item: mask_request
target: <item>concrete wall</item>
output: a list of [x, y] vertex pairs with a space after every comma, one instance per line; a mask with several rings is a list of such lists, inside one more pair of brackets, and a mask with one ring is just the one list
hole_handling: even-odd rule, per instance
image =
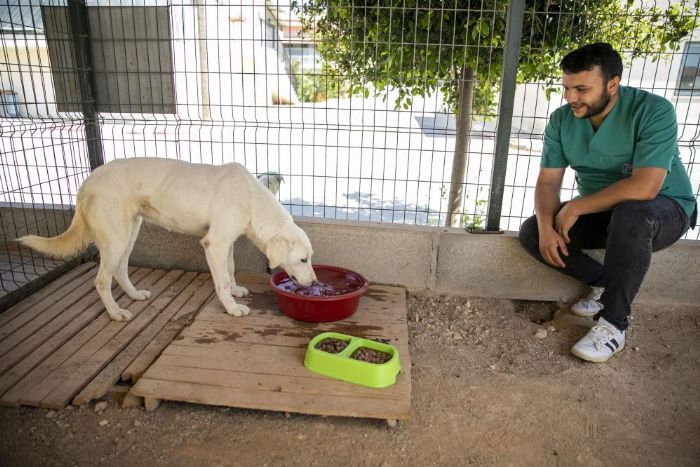
[[45, 236], [54, 236], [59, 234], [66, 230], [70, 224], [72, 217], [72, 208], [61, 205], [42, 205], [45, 207], [38, 209], [32, 209], [30, 204], [23, 205], [16, 203], [10, 203], [0, 202], [0, 231], [2, 234], [0, 241], [11, 241], [20, 236], [27, 234], [35, 234]]
[[[305, 218], [296, 218], [297, 224], [306, 231], [314, 247], [313, 263], [343, 266], [362, 273], [372, 282], [401, 285], [411, 290], [430, 290], [447, 294], [539, 300], [570, 300], [585, 292], [586, 288], [574, 280], [536, 262], [522, 250], [513, 231], [501, 235], [472, 234], [460, 229], [432, 228], [401, 225]], [[654, 254], [650, 270], [637, 298], [637, 302], [646, 303], [700, 304], [700, 241], [681, 241], [670, 248]], [[198, 239], [166, 231], [145, 223], [131, 257], [131, 265], [204, 271], [208, 268]], [[236, 242], [234, 256], [237, 270], [266, 271], [266, 259], [247, 239], [243, 238]], [[61, 219], [65, 218], [57, 210], [25, 216], [20, 210], [14, 209], [12, 219], [42, 219], [56, 215]], [[9, 208], [0, 208], [4, 229]], [[31, 229], [19, 226], [21, 233]], [[11, 232], [5, 231], [7, 238], [12, 237]], [[601, 251], [594, 254], [600, 258]]]
[[[411, 290], [431, 290], [439, 293], [535, 300], [571, 300], [588, 290], [576, 281], [536, 262], [523, 251], [513, 231], [502, 235], [472, 234], [460, 229], [430, 228], [413, 226], [303, 218], [296, 218], [297, 224], [307, 232], [314, 247], [313, 263], [338, 265], [360, 272], [373, 282], [402, 285]], [[700, 242], [683, 240], [666, 250], [654, 254], [650, 270], [637, 298], [640, 303], [667, 303], [700, 304]], [[167, 232], [145, 224], [132, 255], [132, 263], [169, 268], [174, 267], [207, 270], [205, 259], [197, 239]], [[265, 258], [248, 240], [242, 239], [236, 243], [234, 256], [237, 270], [265, 271]], [[592, 255], [601, 259], [603, 251], [595, 251]]]

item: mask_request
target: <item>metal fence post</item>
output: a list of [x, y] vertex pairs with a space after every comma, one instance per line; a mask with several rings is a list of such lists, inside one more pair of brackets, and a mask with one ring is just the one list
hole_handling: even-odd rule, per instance
[[510, 0], [507, 15], [506, 38], [502, 76], [501, 94], [499, 103], [495, 150], [488, 210], [486, 231], [499, 231], [508, 154], [513, 112], [515, 91], [525, 6], [525, 0]]
[[68, 0], [68, 13], [75, 56], [82, 112], [90, 166], [92, 170], [104, 164], [102, 149], [102, 143], [97, 118], [97, 109], [90, 38], [89, 22], [85, 0]]

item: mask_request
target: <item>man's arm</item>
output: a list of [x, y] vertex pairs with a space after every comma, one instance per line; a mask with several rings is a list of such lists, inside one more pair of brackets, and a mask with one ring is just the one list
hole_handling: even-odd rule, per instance
[[667, 173], [665, 169], [654, 167], [641, 167], [633, 170], [632, 175], [628, 178], [619, 181], [595, 193], [571, 200], [557, 214], [554, 222], [557, 232], [564, 238], [567, 244], [570, 240], [568, 234], [569, 229], [574, 225], [580, 215], [594, 213], [609, 210], [618, 204], [625, 201], [640, 201], [654, 199], [661, 188]]
[[547, 263], [556, 267], [564, 267], [565, 265], [559, 254], [559, 250], [563, 255], [569, 255], [564, 239], [555, 229], [555, 217], [560, 208], [560, 191], [565, 171], [565, 168], [541, 168], [537, 180], [535, 192], [535, 209], [539, 233], [539, 244], [540, 252]]

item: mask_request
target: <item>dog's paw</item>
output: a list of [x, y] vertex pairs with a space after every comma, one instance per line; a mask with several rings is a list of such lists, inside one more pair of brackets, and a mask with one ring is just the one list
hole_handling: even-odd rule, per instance
[[149, 298], [151, 294], [150, 295], [150, 291], [146, 290], [137, 290], [135, 294], [131, 295], [130, 298], [134, 300], [145, 300]]
[[233, 296], [238, 297], [243, 297], [248, 295], [250, 291], [246, 288], [241, 286], [232, 286], [231, 288], [231, 292]]
[[111, 312], [107, 311], [111, 319], [115, 321], [127, 321], [131, 320], [134, 316], [127, 310], [123, 309], [119, 309], [115, 312]]
[[239, 317], [240, 316], [245, 316], [249, 314], [250, 310], [248, 306], [241, 304], [235, 304], [231, 309], [227, 309], [226, 312], [227, 313], [231, 315]]

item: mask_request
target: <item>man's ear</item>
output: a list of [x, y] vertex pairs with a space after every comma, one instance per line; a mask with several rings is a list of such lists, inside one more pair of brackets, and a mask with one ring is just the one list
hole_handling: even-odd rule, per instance
[[277, 235], [270, 240], [266, 246], [266, 250], [265, 253], [268, 259], [270, 268], [273, 269], [279, 266], [283, 261], [285, 257], [288, 250], [287, 241], [284, 237]]
[[608, 81], [607, 85], [608, 87], [608, 91], [611, 96], [616, 94], [619, 92], [620, 78], [619, 76], [614, 76]]

